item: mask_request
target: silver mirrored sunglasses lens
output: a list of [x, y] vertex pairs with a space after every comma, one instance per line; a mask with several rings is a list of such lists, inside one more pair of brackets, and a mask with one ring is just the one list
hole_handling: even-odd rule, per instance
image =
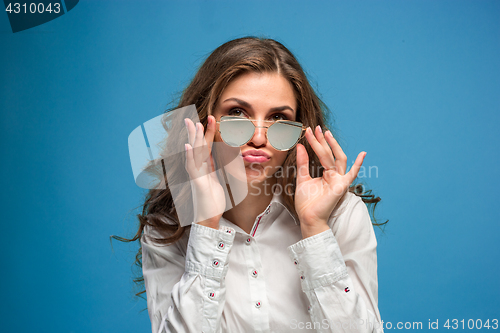
[[222, 120], [220, 123], [220, 129], [221, 137], [225, 143], [229, 145], [229, 146], [238, 147], [244, 144], [250, 140], [254, 134], [255, 128], [253, 124], [250, 120], [244, 119], [234, 119], [229, 120]]
[[297, 142], [300, 136], [302, 131], [302, 127], [296, 126], [289, 124], [280, 122], [276, 122], [269, 127], [267, 134], [269, 142], [275, 149], [280, 150], [287, 150], [294, 146]]

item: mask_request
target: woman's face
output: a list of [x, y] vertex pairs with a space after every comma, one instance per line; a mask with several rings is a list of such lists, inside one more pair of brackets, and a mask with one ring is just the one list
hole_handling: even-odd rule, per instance
[[[221, 94], [213, 114], [218, 122], [223, 115], [241, 116], [256, 120], [254, 124], [258, 126], [268, 126], [270, 123], [262, 123], [261, 120], [295, 120], [297, 104], [292, 85], [283, 77], [276, 73], [263, 73], [249, 72], [239, 76], [230, 83]], [[253, 137], [244, 145], [240, 147], [244, 162], [248, 181], [260, 183], [271, 177], [282, 165], [287, 155], [287, 151], [278, 151], [271, 146], [266, 137], [267, 128], [256, 128]], [[217, 131], [215, 141], [223, 141]]]

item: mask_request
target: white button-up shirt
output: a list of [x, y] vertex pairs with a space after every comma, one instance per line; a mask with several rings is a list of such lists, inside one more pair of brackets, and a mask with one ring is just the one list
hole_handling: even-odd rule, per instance
[[143, 273], [147, 295], [148, 312], [151, 320], [153, 333], [176, 332], [288, 332], [382, 332], [380, 315], [378, 310], [376, 240], [367, 208], [360, 198], [348, 192], [341, 204], [332, 214], [328, 222], [331, 229], [302, 240], [300, 226], [283, 204], [279, 195], [275, 195], [267, 209], [256, 218], [253, 228], [249, 234], [228, 220], [221, 218], [219, 230], [196, 224], [178, 241], [168, 246], [155, 245], [147, 236], [159, 237], [158, 232], [147, 227], [141, 241], [142, 247]]

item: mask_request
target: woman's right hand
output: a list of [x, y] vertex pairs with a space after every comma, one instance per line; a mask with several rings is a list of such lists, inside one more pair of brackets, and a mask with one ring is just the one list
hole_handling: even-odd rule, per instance
[[215, 170], [212, 155], [212, 145], [216, 130], [216, 119], [212, 116], [208, 116], [207, 130], [204, 137], [204, 129], [201, 123], [194, 124], [191, 119], [186, 118], [185, 122], [188, 134], [188, 139], [189, 143], [185, 144], [186, 156], [186, 169], [190, 177], [194, 211], [194, 222], [215, 229], [219, 229], [219, 221], [226, 207], [224, 190], [219, 181]]

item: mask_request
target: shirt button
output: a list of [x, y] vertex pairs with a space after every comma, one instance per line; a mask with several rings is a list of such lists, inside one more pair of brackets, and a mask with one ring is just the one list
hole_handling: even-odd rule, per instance
[[304, 280], [305, 278], [302, 274], [300, 277], [301, 280]]
[[252, 238], [248, 237], [245, 242], [247, 244], [245, 245], [250, 245], [251, 241], [251, 239]]
[[255, 303], [255, 307], [258, 308], [262, 307], [261, 306], [261, 302], [259, 301]]
[[295, 266], [296, 265], [298, 265], [298, 261], [296, 258], [294, 261]]
[[219, 242], [218, 244], [218, 248], [222, 250], [223, 248], [224, 250], [225, 244], [223, 242]]
[[255, 279], [258, 275], [258, 272], [255, 270], [252, 271], [252, 275]]
[[308, 309], [308, 312], [311, 312], [311, 306], [309, 304], [307, 311]]
[[208, 297], [212, 299], [215, 298], [215, 293], [214, 292], [210, 292], [208, 295]]
[[220, 264], [219, 260], [215, 259], [212, 261], [212, 266], [214, 267], [218, 267]]

